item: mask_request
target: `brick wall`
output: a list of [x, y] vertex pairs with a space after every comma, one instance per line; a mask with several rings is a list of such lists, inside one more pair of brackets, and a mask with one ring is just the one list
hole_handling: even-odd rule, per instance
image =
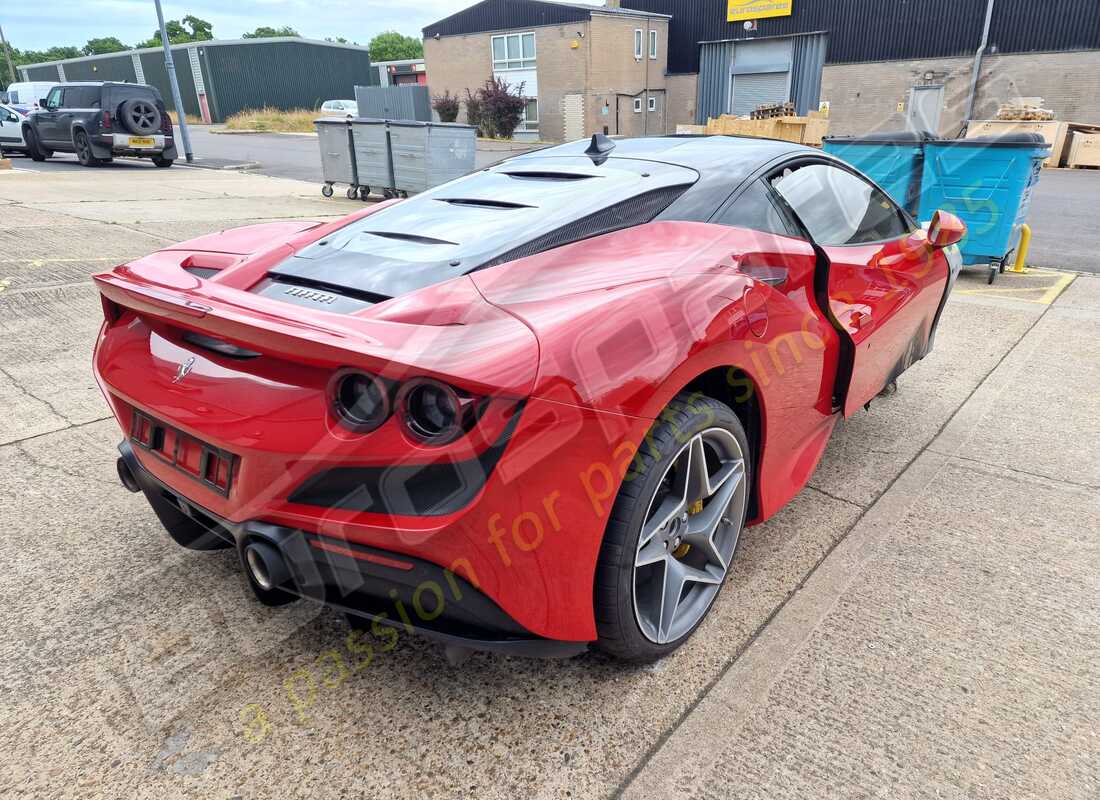
[[687, 124], [694, 124], [696, 119], [698, 74], [667, 75], [666, 84], [668, 97], [667, 104], [666, 119], [669, 133], [675, 133], [676, 125]]
[[[638, 136], [665, 132], [666, 82], [668, 34], [668, 21], [663, 19], [622, 17], [594, 14], [588, 44], [590, 51], [589, 83], [586, 101], [586, 126], [588, 134], [602, 132], [605, 125], [611, 134]], [[658, 59], [649, 59], [647, 27], [658, 32]], [[635, 29], [643, 29], [643, 59], [635, 60]], [[649, 112], [645, 90], [647, 85], [657, 104], [657, 111]], [[633, 97], [636, 93], [642, 98], [642, 111], [636, 114], [633, 109]]]
[[466, 89], [474, 90], [485, 82], [492, 74], [491, 33], [474, 34], [443, 37], [439, 39], [424, 39], [425, 65], [432, 97], [442, 95], [446, 91], [459, 96], [463, 101], [458, 121], [467, 122], [465, 105]]
[[[939, 134], [952, 136], [961, 128], [970, 86], [973, 57], [825, 66], [823, 74], [821, 99], [830, 101], [831, 134], [842, 135], [905, 129], [906, 113], [897, 111], [899, 103], [908, 103], [909, 88], [928, 82], [945, 85], [944, 102]], [[1100, 123], [1100, 51], [999, 55], [989, 55], [983, 60], [982, 73], [974, 110], [974, 119], [994, 118], [999, 104], [1021, 97], [1043, 97], [1047, 108], [1054, 110], [1060, 120]]]
[[[535, 28], [539, 97], [540, 138], [546, 141], [561, 141], [564, 136], [564, 123], [562, 111], [562, 100], [566, 94], [584, 94], [588, 71], [588, 54], [587, 43], [591, 38], [588, 30], [589, 22]], [[579, 37], [577, 33], [584, 33], [584, 38]]]

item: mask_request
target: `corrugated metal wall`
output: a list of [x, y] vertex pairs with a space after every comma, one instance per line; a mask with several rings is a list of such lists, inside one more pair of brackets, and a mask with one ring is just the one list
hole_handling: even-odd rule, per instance
[[[762, 45], [770, 40], [748, 40], [704, 43], [700, 51], [700, 67], [697, 92], [697, 123], [705, 123], [708, 118], [731, 112], [730, 103], [731, 72], [736, 64], [740, 71], [751, 71], [751, 65], [741, 68], [741, 59], [736, 59], [738, 44]], [[828, 37], [822, 33], [771, 40], [788, 45], [790, 54], [790, 81], [789, 96], [780, 101], [793, 100], [799, 115], [818, 107], [820, 100], [821, 76], [828, 45]]]
[[[591, 11], [581, 7], [541, 2], [534, 0], [486, 0], [424, 28], [422, 32], [425, 38], [525, 27], [559, 24], [588, 20], [591, 16]], [[629, 0], [623, 5], [631, 5]]]
[[[755, 36], [764, 37], [824, 31], [829, 33], [828, 64], [970, 55], [978, 48], [987, 0], [794, 0], [792, 16], [759, 20]], [[1019, 52], [1100, 49], [1100, 3], [1096, 0], [997, 0], [991, 34], [991, 45], [999, 52]], [[744, 38], [743, 23], [726, 22], [727, 0], [623, 0], [623, 5], [646, 11], [671, 14], [669, 72], [690, 73], [700, 71], [699, 42]]]
[[[189, 67], [186, 47], [172, 47], [172, 54], [185, 113], [196, 116], [200, 114], [193, 81]], [[172, 94], [164, 61], [163, 51], [139, 54], [146, 83], [156, 87], [161, 93], [169, 109], [173, 108]]]
[[715, 42], [701, 47], [701, 55], [697, 93], [697, 122], [701, 124], [711, 117], [718, 117], [728, 110], [730, 70], [733, 62], [734, 46], [733, 42]]
[[272, 42], [261, 47], [254, 45], [227, 45], [204, 48], [204, 79], [216, 102], [216, 119], [223, 119], [245, 109], [267, 106], [284, 109], [316, 108], [327, 99], [353, 98], [355, 85], [379, 85], [377, 70], [372, 69], [366, 50], [353, 50], [291, 42]]
[[[354, 97], [355, 85], [378, 86], [378, 70], [372, 69], [367, 50], [301, 41], [270, 41], [241, 44], [233, 43], [210, 45], [199, 43], [173, 46], [172, 51], [185, 112], [197, 116], [200, 110], [188, 54], [188, 47], [196, 47], [213, 119], [218, 122], [241, 110], [269, 106], [285, 109], [318, 107], [324, 100]], [[131, 52], [63, 62], [67, 81], [137, 81]], [[138, 53], [147, 83], [157, 87], [171, 108], [171, 92], [161, 50]], [[29, 80], [58, 81], [57, 64], [25, 68]]]

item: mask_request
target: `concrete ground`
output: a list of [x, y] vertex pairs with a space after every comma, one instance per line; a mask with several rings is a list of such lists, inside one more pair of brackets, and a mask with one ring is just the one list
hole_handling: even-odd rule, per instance
[[775, 519], [746, 532], [732, 575], [705, 624], [680, 652], [650, 668], [628, 668], [595, 654], [555, 663], [477, 655], [459, 668], [449, 667], [437, 646], [407, 635], [368, 656], [336, 614], [303, 604], [272, 610], [255, 603], [231, 553], [195, 554], [172, 545], [142, 498], [119, 487], [113, 464], [120, 435], [90, 374], [90, 354], [101, 314], [88, 274], [184, 237], [254, 220], [344, 213], [358, 203], [317, 197], [315, 185], [254, 175], [171, 169], [0, 173], [0, 540], [0, 688], [0, 796], [37, 798], [426, 797], [1094, 798], [1100, 795], [1100, 476], [1100, 278], [1042, 271], [985, 284], [982, 272], [966, 273], [944, 315], [936, 352], [901, 378], [901, 390], [841, 425], [809, 486]]

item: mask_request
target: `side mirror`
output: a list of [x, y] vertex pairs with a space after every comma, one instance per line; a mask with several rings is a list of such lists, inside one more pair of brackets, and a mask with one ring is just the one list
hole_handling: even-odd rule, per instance
[[38, 106], [43, 109], [47, 109], [47, 102], [46, 98], [40, 98], [38, 101]]
[[928, 242], [931, 247], [941, 249], [957, 243], [963, 239], [967, 232], [966, 224], [956, 216], [948, 212], [937, 210], [933, 215], [928, 231]]

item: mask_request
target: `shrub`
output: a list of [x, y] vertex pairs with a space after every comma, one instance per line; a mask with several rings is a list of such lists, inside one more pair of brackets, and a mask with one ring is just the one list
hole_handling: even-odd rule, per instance
[[526, 102], [522, 94], [524, 84], [513, 87], [501, 78], [489, 78], [479, 92], [482, 118], [488, 123], [486, 127], [490, 127], [492, 136], [509, 140], [522, 120]]
[[478, 129], [478, 134], [482, 136], [492, 136], [491, 132], [485, 130], [485, 122], [482, 105], [480, 97], [480, 90], [476, 93], [472, 93], [467, 87], [466, 94], [467, 122], [471, 125]]
[[433, 99], [432, 106], [434, 110], [438, 113], [441, 121], [445, 123], [452, 123], [456, 121], [458, 116], [460, 105], [459, 97], [451, 95], [448, 89], [442, 96], [438, 96]]

